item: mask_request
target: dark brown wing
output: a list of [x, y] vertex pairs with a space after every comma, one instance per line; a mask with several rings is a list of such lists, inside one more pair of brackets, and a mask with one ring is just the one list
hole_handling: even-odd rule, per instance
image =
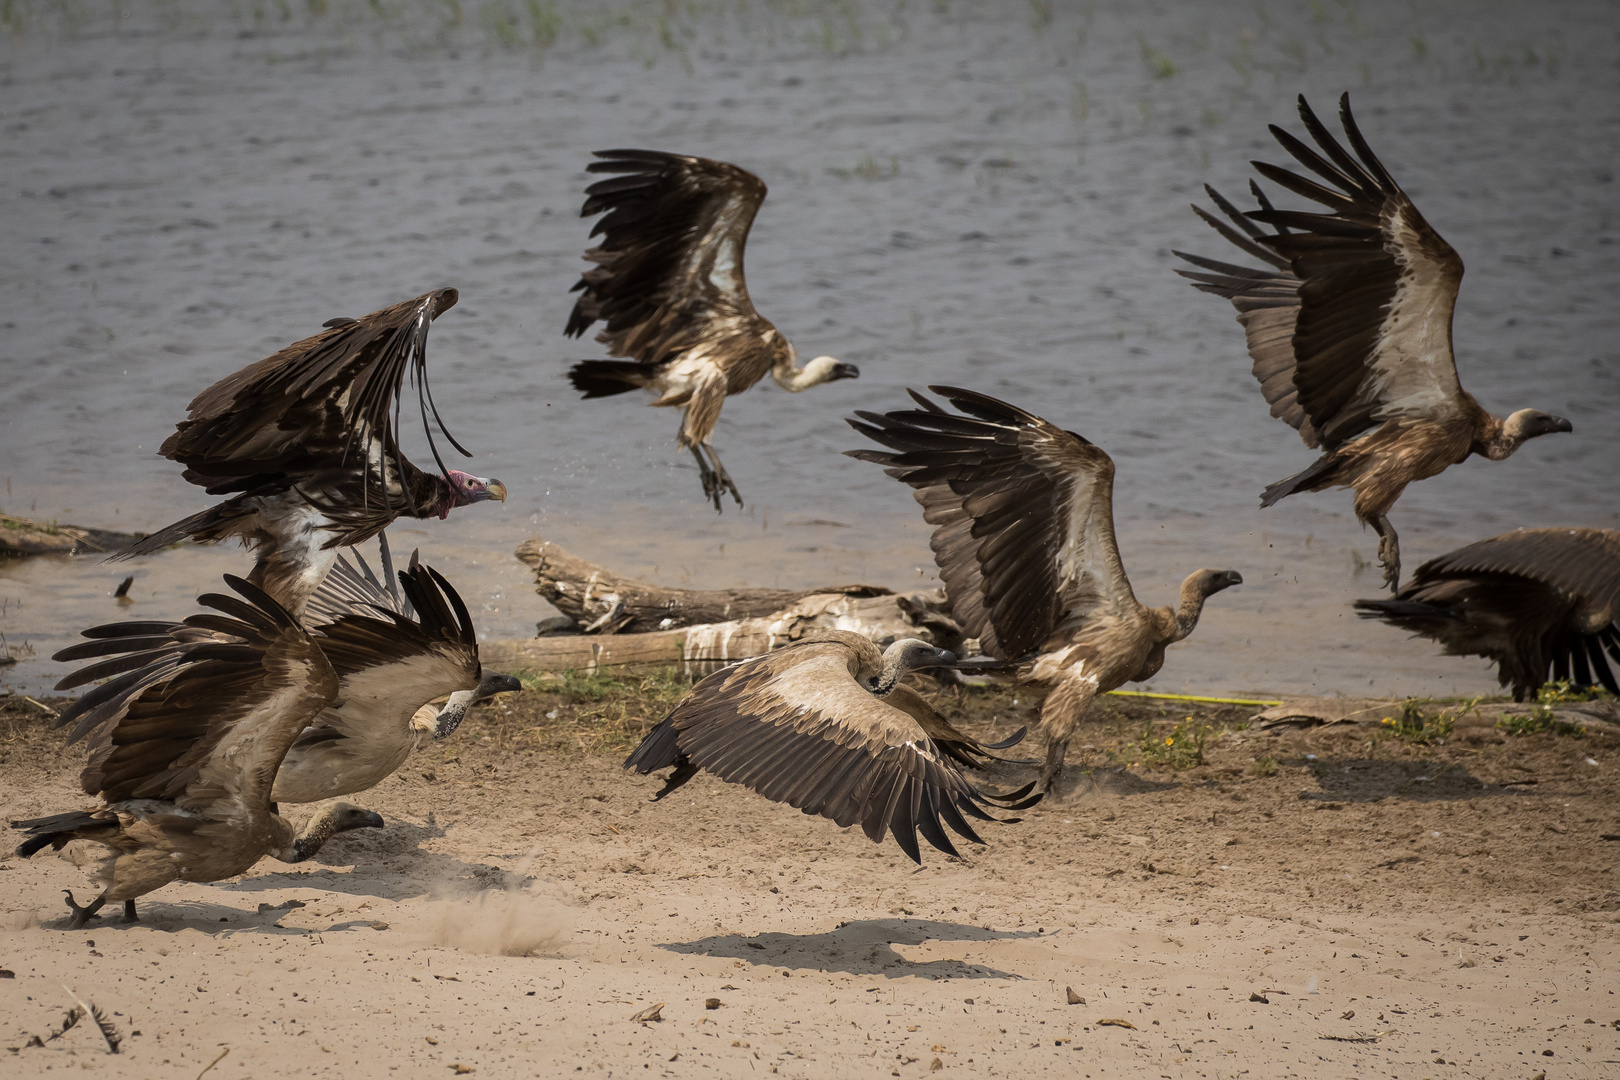
[[[241, 597], [207, 593], [198, 602], [223, 614], [199, 614], [186, 619], [186, 625], [203, 632], [199, 640], [173, 652], [133, 696], [124, 699], [117, 721], [97, 727], [89, 747], [89, 760], [81, 776], [84, 789], [110, 803], [135, 798], [171, 799], [190, 809], [231, 799], [245, 806], [268, 804], [270, 785], [286, 751], [308, 722], [337, 697], [338, 683], [330, 664], [307, 632], [268, 596], [241, 579], [225, 576], [226, 583]], [[95, 725], [82, 715], [72, 738], [78, 738]]]
[[598, 151], [589, 172], [618, 174], [588, 186], [582, 217], [605, 212], [590, 234], [604, 239], [584, 255], [597, 266], [585, 272], [573, 290], [583, 292], [570, 315], [565, 334], [578, 337], [598, 319], [605, 324], [598, 338], [613, 354], [656, 365], [695, 345], [739, 338], [762, 339], [775, 329], [754, 310], [744, 276], [744, 251], [750, 227], [768, 189], [757, 176], [728, 163], [647, 150]]
[[[1262, 176], [1329, 209], [1327, 213], [1277, 210], [1251, 182], [1261, 208], [1244, 214], [1210, 188], [1209, 194], [1236, 229], [1195, 205], [1198, 215], [1244, 252], [1270, 265], [1262, 270], [1176, 252], [1200, 270], [1179, 272], [1199, 288], [1231, 300], [1246, 331], [1255, 374], [1275, 415], [1296, 428], [1308, 446], [1334, 448], [1378, 423], [1397, 417], [1446, 418], [1467, 409], [1453, 359], [1450, 324], [1464, 266], [1454, 250], [1431, 228], [1370, 149], [1356, 125], [1346, 95], [1341, 98], [1340, 118], [1357, 158], [1350, 155], [1300, 97], [1299, 112], [1321, 154], [1275, 125], [1270, 131], [1295, 160], [1330, 186], [1271, 164], [1253, 162]], [[1260, 231], [1252, 220], [1275, 226], [1273, 234]]]
[[624, 764], [642, 774], [671, 765], [677, 767], [662, 795], [687, 780], [698, 767], [775, 800], [846, 826], [858, 823], [869, 838], [878, 843], [887, 829], [910, 858], [921, 862], [917, 833], [942, 852], [957, 854], [941, 822], [974, 843], [983, 843], [962, 814], [989, 820], [978, 804], [1022, 798], [1028, 790], [992, 798], [972, 786], [910, 716], [879, 699], [858, 684], [850, 671], [851, 650], [836, 641], [798, 643], [704, 678], [664, 721], [652, 730]]
[[928, 522], [937, 526], [931, 542], [954, 616], [988, 655], [1011, 660], [1039, 649], [1065, 618], [1124, 613], [1137, 604], [1117, 550], [1112, 517], [1113, 463], [1105, 452], [1081, 437], [995, 398], [951, 387], [932, 386], [965, 415], [950, 414], [922, 395], [911, 392], [923, 409], [881, 413], [860, 412], [852, 427], [895, 452], [848, 451], [849, 456], [882, 464], [891, 475], [912, 486]]
[[1581, 685], [1599, 685], [1620, 694], [1620, 682], [1610, 664], [1620, 669], [1620, 530], [1568, 529], [1520, 529], [1458, 549], [1422, 565], [1394, 599], [1356, 601], [1361, 616], [1379, 619], [1443, 643], [1448, 654], [1485, 656], [1498, 662], [1502, 684], [1512, 684], [1517, 697], [1529, 696], [1549, 678], [1570, 679]]
[[434, 425], [462, 454], [471, 456], [445, 429], [433, 402], [426, 371], [426, 340], [432, 320], [457, 302], [457, 291], [446, 287], [354, 320], [332, 320], [328, 328], [215, 383], [192, 401], [188, 416], [162, 446], [160, 453], [186, 466], [185, 478], [218, 494], [257, 489], [282, 478], [295, 478], [330, 470], [361, 469], [371, 483], [380, 483], [384, 469], [402, 473], [416, 472], [400, 451], [397, 426], [401, 391], [408, 373], [416, 386], [420, 413], [441, 472], [446, 471], [433, 437]]

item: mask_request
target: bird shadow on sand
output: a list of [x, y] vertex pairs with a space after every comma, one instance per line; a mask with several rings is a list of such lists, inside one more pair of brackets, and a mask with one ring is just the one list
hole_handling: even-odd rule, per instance
[[[191, 930], [213, 937], [233, 937], [243, 933], [276, 936], [295, 937], [362, 929], [375, 933], [373, 917], [364, 916], [317, 927], [282, 926], [279, 920], [300, 909], [316, 906], [318, 901], [285, 901], [279, 904], [260, 903], [255, 912], [223, 904], [189, 900], [164, 901], [158, 893], [138, 901], [139, 918], [135, 923], [124, 922], [116, 904], [111, 904], [74, 934], [105, 936], [140, 929], [169, 933]], [[44, 930], [67, 931], [71, 913], [64, 911], [59, 918], [42, 921], [39, 925]]]
[[1174, 789], [1180, 786], [1178, 781], [1153, 781], [1133, 773], [1123, 766], [1084, 768], [1069, 767], [1061, 774], [1043, 802], [1047, 805], [1084, 801], [1093, 798], [1112, 799], [1160, 792]]
[[1300, 799], [1306, 802], [1367, 803], [1393, 798], [1417, 802], [1450, 801], [1528, 794], [1516, 787], [1487, 786], [1462, 765], [1433, 762], [1403, 762], [1355, 757], [1325, 757], [1314, 760], [1294, 759], [1286, 764], [1310, 767], [1321, 789], [1321, 792], [1301, 792]]
[[756, 935], [724, 934], [686, 942], [663, 942], [657, 947], [682, 954], [728, 958], [764, 966], [900, 978], [905, 977], [1018, 979], [1022, 976], [987, 966], [954, 959], [912, 961], [893, 950], [893, 945], [919, 945], [929, 941], [960, 941], [977, 943], [1038, 938], [1043, 935], [1034, 931], [999, 931], [942, 921], [914, 919], [875, 919], [849, 921], [830, 931], [814, 934], [764, 933]]
[[[523, 876], [493, 865], [468, 863], [454, 857], [422, 848], [423, 843], [446, 836], [446, 830], [431, 813], [422, 825], [394, 818], [381, 830], [360, 830], [336, 836], [310, 861], [321, 869], [273, 871], [219, 885], [223, 889], [239, 892], [260, 892], [293, 888], [310, 888], [337, 893], [400, 900], [448, 891], [473, 892], [489, 888], [520, 887], [526, 880]], [[279, 865], [272, 860], [260, 864], [261, 869]], [[336, 869], [353, 865], [353, 870]]]

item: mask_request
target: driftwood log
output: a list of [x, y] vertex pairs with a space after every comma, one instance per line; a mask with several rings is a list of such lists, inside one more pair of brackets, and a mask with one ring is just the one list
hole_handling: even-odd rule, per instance
[[849, 585], [797, 590], [762, 589], [687, 590], [670, 588], [626, 578], [580, 558], [553, 543], [537, 537], [524, 542], [516, 551], [517, 557], [536, 571], [537, 592], [575, 623], [576, 631], [597, 634], [644, 632], [768, 616], [812, 595], [832, 594], [865, 598], [893, 595], [887, 588], [865, 585]]
[[[962, 646], [960, 627], [949, 617], [942, 589], [898, 594], [871, 585], [819, 590], [677, 590], [624, 578], [576, 557], [549, 542], [535, 539], [518, 548], [518, 557], [536, 569], [538, 591], [587, 632], [481, 643], [482, 663], [494, 670], [527, 671], [593, 670], [630, 665], [682, 665], [689, 674], [699, 675], [730, 662], [763, 654], [820, 629], [840, 629], [860, 633], [883, 646], [901, 636], [917, 637], [960, 653]], [[623, 632], [646, 622], [658, 627], [644, 632]]]
[[111, 554], [128, 546], [146, 534], [133, 534], [61, 524], [40, 522], [0, 513], [0, 555], [78, 554], [83, 553]]

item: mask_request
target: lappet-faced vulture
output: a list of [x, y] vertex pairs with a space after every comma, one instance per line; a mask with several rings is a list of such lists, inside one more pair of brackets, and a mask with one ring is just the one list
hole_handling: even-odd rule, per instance
[[[196, 614], [185, 620], [198, 639], [170, 653], [167, 672], [149, 681], [113, 722], [94, 729], [88, 763], [81, 778], [85, 791], [102, 799], [102, 807], [11, 823], [28, 837], [16, 850], [21, 858], [78, 840], [95, 841], [108, 849], [96, 872], [105, 889], [93, 902], [80, 906], [66, 893], [76, 929], [108, 901], [124, 901], [125, 920], [135, 920], [135, 899], [174, 881], [213, 882], [243, 873], [267, 854], [290, 863], [310, 858], [334, 833], [384, 824], [378, 815], [338, 802], [321, 813], [300, 834], [275, 810], [271, 788], [284, 756], [300, 733], [337, 699], [339, 679], [315, 638], [267, 594], [240, 578], [225, 577], [238, 596], [207, 594], [198, 601], [220, 614]], [[92, 732], [93, 716], [83, 715], [72, 737]]]
[[[424, 740], [445, 738], [455, 731], [473, 703], [522, 687], [515, 677], [481, 670], [475, 629], [465, 603], [445, 579], [413, 555], [408, 570], [398, 574], [404, 597], [383, 589], [362, 559], [358, 571], [341, 557], [310, 602], [304, 621], [338, 678], [338, 701], [322, 709], [295, 739], [276, 773], [272, 797], [275, 802], [308, 803], [367, 790], [395, 772]], [[83, 731], [100, 731], [118, 723], [149, 687], [166, 680], [207, 635], [224, 644], [235, 643], [227, 633], [186, 623], [125, 622], [84, 630], [89, 641], [62, 650], [54, 658], [65, 661], [110, 657], [71, 673], [57, 685], [60, 690], [107, 678], [63, 712], [59, 724], [78, 723]], [[428, 703], [447, 694], [449, 700], [440, 708]], [[389, 570], [386, 544], [383, 548], [385, 573]]]
[[833, 380], [859, 377], [857, 367], [820, 355], [800, 368], [793, 344], [753, 308], [744, 277], [744, 250], [751, 225], [768, 189], [758, 177], [729, 163], [646, 150], [598, 151], [589, 172], [619, 174], [588, 186], [582, 217], [606, 212], [590, 233], [604, 239], [584, 255], [595, 264], [573, 288], [584, 291], [570, 314], [564, 333], [577, 337], [600, 319], [604, 325], [597, 338], [619, 361], [587, 360], [573, 365], [569, 378], [588, 400], [646, 387], [659, 395], [652, 405], [684, 408], [677, 444], [691, 451], [699, 467], [704, 493], [718, 512], [726, 491], [742, 506], [740, 493], [709, 442], [726, 396], [744, 392], [769, 373], [777, 384], [793, 393]]
[[1264, 489], [1262, 507], [1297, 492], [1352, 487], [1357, 518], [1377, 531], [1386, 585], [1397, 589], [1400, 570], [1398, 537], [1387, 515], [1408, 484], [1433, 476], [1473, 455], [1503, 461], [1529, 438], [1573, 430], [1569, 421], [1534, 409], [1521, 409], [1502, 419], [1486, 411], [1460, 384], [1453, 353], [1452, 316], [1463, 273], [1463, 261], [1418, 211], [1371, 150], [1354, 121], [1347, 94], [1340, 99], [1340, 119], [1355, 154], [1353, 158], [1300, 97], [1299, 112], [1320, 153], [1275, 125], [1269, 129], [1286, 151], [1326, 184], [1272, 164], [1252, 162], [1260, 175], [1328, 209], [1326, 213], [1276, 209], [1255, 181], [1250, 184], [1260, 209], [1242, 212], [1210, 186], [1205, 189], [1229, 223], [1195, 205], [1195, 213], [1235, 246], [1266, 265], [1254, 268], [1176, 252], [1199, 269], [1178, 271], [1200, 289], [1230, 299], [1245, 330], [1255, 376], [1274, 415], [1296, 429], [1308, 447], [1326, 451], [1306, 469]]
[[[332, 319], [326, 329], [215, 383], [192, 401], [188, 416], [162, 446], [159, 453], [186, 466], [184, 478], [227, 500], [141, 540], [118, 557], [150, 553], [187, 537], [205, 544], [236, 536], [254, 547], [256, 563], [248, 579], [297, 617], [333, 563], [337, 548], [373, 538], [400, 516], [444, 518], [455, 507], [507, 496], [504, 484], [443, 466], [428, 417], [460, 452], [471, 455], [443, 429], [426, 380], [426, 340], [432, 320], [457, 302], [457, 290], [444, 288], [357, 319]], [[422, 472], [404, 455], [397, 440], [400, 395], [407, 372], [416, 386], [419, 408], [439, 472]]]
[[1096, 695], [1152, 678], [1163, 664], [1166, 646], [1185, 639], [1195, 628], [1207, 597], [1243, 581], [1235, 571], [1200, 569], [1183, 580], [1178, 607], [1150, 608], [1135, 598], [1117, 547], [1112, 513], [1113, 461], [1087, 439], [1004, 402], [969, 390], [932, 386], [960, 412], [952, 414], [922, 394], [911, 392], [921, 408], [885, 413], [858, 412], [852, 426], [890, 451], [848, 450], [850, 456], [884, 465], [888, 474], [913, 487], [927, 522], [936, 526], [931, 543], [953, 616], [987, 656], [1021, 665], [1020, 677], [1050, 688], [1040, 715], [1048, 749], [1040, 783], [1048, 791], [1061, 773], [1068, 741]]
[[1549, 678], [1570, 681], [1578, 687], [1600, 686], [1620, 695], [1616, 672], [1620, 667], [1620, 531], [1588, 528], [1538, 528], [1517, 530], [1471, 544], [1424, 563], [1393, 599], [1359, 600], [1354, 606], [1363, 618], [1376, 618], [1441, 643], [1446, 654], [1484, 656], [1497, 664], [1500, 684], [1511, 687], [1516, 701], [1530, 700]]
[[1016, 811], [1034, 803], [1029, 787], [1001, 796], [980, 791], [962, 775], [959, 765], [975, 765], [1023, 735], [999, 744], [982, 745], [951, 726], [901, 680], [908, 671], [954, 664], [954, 656], [917, 639], [900, 639], [881, 652], [867, 637], [847, 631], [825, 631], [707, 676], [643, 740], [624, 765], [640, 774], [674, 766], [657, 800], [686, 783], [699, 769], [844, 827], [859, 823], [869, 839], [880, 843], [887, 829], [910, 859], [921, 862], [917, 834], [944, 853], [957, 854], [941, 822], [974, 843], [983, 843], [963, 815], [993, 821], [980, 805], [993, 805]]

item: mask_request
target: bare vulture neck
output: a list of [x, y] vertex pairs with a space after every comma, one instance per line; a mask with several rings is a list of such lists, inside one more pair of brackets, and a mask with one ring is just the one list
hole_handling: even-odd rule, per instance
[[796, 393], [832, 380], [843, 365], [835, 358], [828, 356], [817, 356], [801, 368], [796, 365], [796, 351], [789, 345], [779, 356], [771, 371], [772, 379], [785, 390]]
[[1174, 629], [1170, 638], [1170, 643], [1182, 641], [1193, 632], [1200, 618], [1207, 596], [1204, 579], [1202, 573], [1195, 573], [1184, 580], [1181, 587], [1179, 604], [1174, 621]]

